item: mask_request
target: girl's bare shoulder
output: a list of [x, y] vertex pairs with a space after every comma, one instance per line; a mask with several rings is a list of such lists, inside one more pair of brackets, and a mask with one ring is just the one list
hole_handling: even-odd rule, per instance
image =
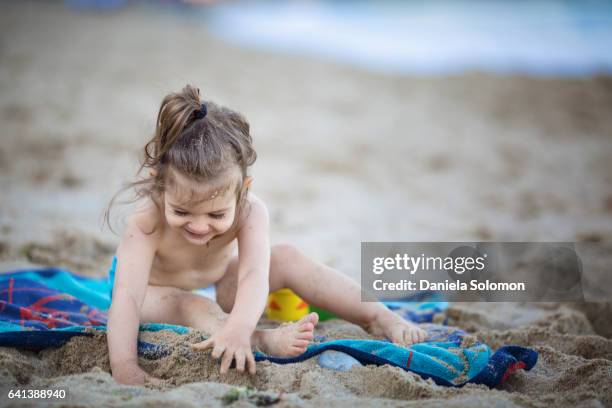
[[269, 221], [269, 215], [268, 211], [267, 206], [263, 200], [252, 193], [249, 192], [246, 198], [246, 210], [244, 215], [241, 221], [241, 227], [249, 224], [255, 222], [259, 224], [262, 222], [268, 225]]
[[150, 198], [146, 198], [136, 209], [131, 215], [128, 220], [128, 228], [136, 228], [145, 235], [155, 236], [159, 236], [163, 227], [163, 216], [162, 209]]
[[158, 249], [161, 243], [163, 224], [160, 218], [161, 213], [157, 208], [153, 202], [148, 203], [146, 198], [128, 218], [127, 224], [122, 236], [120, 244], [117, 250], [118, 257], [127, 256], [135, 256], [143, 260], [144, 254], [154, 254]]

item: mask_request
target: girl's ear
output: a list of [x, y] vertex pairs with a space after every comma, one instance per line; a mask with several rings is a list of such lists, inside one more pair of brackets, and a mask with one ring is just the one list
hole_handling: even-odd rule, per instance
[[244, 181], [243, 184], [242, 189], [243, 193], [244, 191], [249, 189], [253, 181], [253, 179], [251, 176], [247, 176]]
[[156, 177], [157, 175], [157, 170], [153, 169], [150, 169], [149, 173], [151, 177]]

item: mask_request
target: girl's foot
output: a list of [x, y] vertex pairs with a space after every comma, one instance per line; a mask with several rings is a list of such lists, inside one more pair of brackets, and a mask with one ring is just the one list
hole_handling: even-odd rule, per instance
[[387, 309], [379, 313], [372, 323], [367, 327], [367, 331], [373, 335], [384, 336], [392, 342], [399, 345], [408, 346], [426, 341], [427, 336], [427, 332], [411, 322], [405, 320], [400, 316]]
[[284, 324], [278, 328], [272, 329], [257, 330], [254, 334], [254, 345], [265, 354], [277, 357], [291, 357], [299, 355], [305, 352], [308, 345], [313, 338], [314, 327], [318, 323], [319, 315], [313, 312], [294, 323]]

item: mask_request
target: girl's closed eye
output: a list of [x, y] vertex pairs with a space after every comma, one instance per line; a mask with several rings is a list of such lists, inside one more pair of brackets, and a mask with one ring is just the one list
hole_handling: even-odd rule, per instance
[[223, 219], [225, 217], [225, 213], [211, 213], [213, 214], [208, 214], [214, 219]]
[[183, 217], [188, 215], [188, 213], [186, 211], [174, 209], [173, 211], [175, 215]]

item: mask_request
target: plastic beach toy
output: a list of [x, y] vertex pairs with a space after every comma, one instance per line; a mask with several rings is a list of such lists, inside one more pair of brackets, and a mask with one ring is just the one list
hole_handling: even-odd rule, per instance
[[266, 317], [273, 320], [288, 321], [293, 321], [298, 320], [309, 313], [309, 305], [305, 302], [290, 289], [281, 289], [270, 294], [269, 293], [266, 311]]

